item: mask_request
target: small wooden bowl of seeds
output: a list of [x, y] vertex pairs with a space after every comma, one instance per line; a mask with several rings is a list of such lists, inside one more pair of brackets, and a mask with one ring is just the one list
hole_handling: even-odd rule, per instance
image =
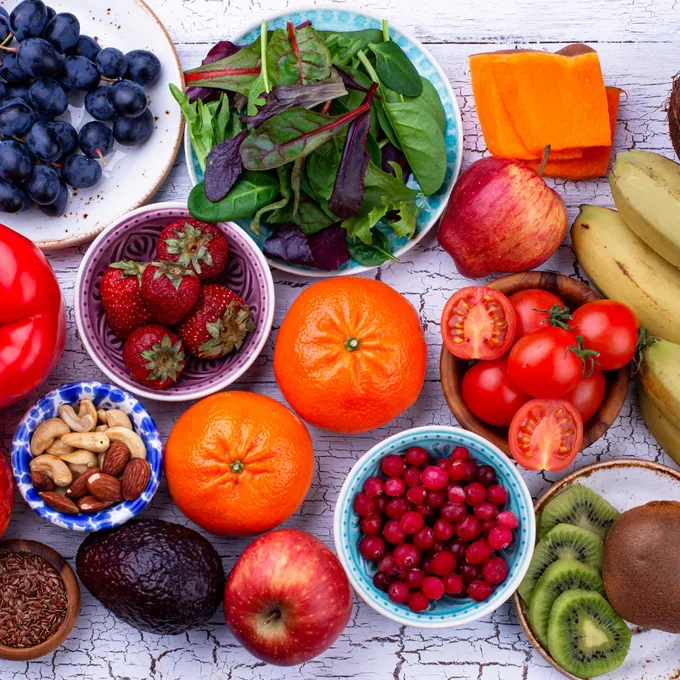
[[80, 602], [80, 589], [73, 570], [63, 557], [51, 548], [39, 542], [20, 540], [0, 541], [0, 658], [13, 661], [28, 661], [44, 656], [61, 645], [69, 635], [79, 614]]

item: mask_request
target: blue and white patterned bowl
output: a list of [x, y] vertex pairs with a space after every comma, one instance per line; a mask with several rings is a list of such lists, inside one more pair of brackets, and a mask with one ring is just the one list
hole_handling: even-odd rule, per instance
[[[413, 239], [400, 238], [390, 229], [384, 230], [389, 240], [391, 253], [399, 258], [410, 250], [434, 227], [445, 208], [460, 171], [463, 155], [463, 130], [461, 114], [451, 84], [440, 65], [421, 43], [398, 28], [390, 20], [390, 36], [407, 54], [421, 75], [429, 79], [438, 91], [446, 114], [447, 125], [445, 135], [447, 154], [447, 170], [445, 182], [436, 194], [420, 199], [420, 208], [417, 219], [417, 232]], [[287, 20], [297, 25], [309, 20], [316, 29], [327, 31], [350, 31], [381, 27], [381, 18], [362, 11], [343, 8], [314, 6], [285, 12], [271, 17], [261, 17], [267, 21], [269, 29], [285, 28]], [[336, 271], [321, 271], [310, 267], [269, 259], [270, 266], [283, 271], [312, 278], [323, 278], [344, 275], [354, 275], [377, 268], [361, 266], [352, 259]], [[194, 186], [203, 181], [203, 173], [192, 147], [189, 135], [185, 131], [184, 150], [190, 178]], [[243, 45], [253, 42], [260, 34], [260, 21], [232, 39], [235, 44]], [[248, 231], [249, 220], [238, 221], [262, 250], [271, 231], [265, 224], [262, 228], [262, 237]], [[409, 186], [418, 188], [417, 183], [411, 178]]]
[[[54, 389], [39, 400], [26, 414], [17, 428], [13, 441], [11, 461], [16, 484], [23, 498], [38, 515], [63, 528], [84, 532], [90, 532], [113, 528], [122, 525], [140, 513], [149, 503], [157, 490], [162, 472], [162, 443], [154, 421], [141, 403], [128, 393], [108, 383], [94, 382], [76, 382]], [[64, 404], [77, 405], [81, 399], [90, 399], [97, 408], [118, 409], [129, 415], [136, 433], [140, 435], [147, 449], [147, 459], [151, 466], [151, 478], [146, 489], [136, 501], [124, 501], [94, 515], [69, 515], [60, 513], [46, 506], [31, 483], [29, 465], [32, 458], [30, 451], [30, 440], [35, 429], [43, 420], [58, 416], [58, 407]]]
[[[510, 598], [527, 571], [533, 552], [536, 530], [532, 496], [512, 460], [499, 449], [478, 435], [458, 428], [442, 426], [428, 426], [411, 429], [383, 440], [359, 459], [350, 472], [341, 490], [336, 506], [334, 518], [334, 535], [336, 551], [356, 592], [375, 611], [400, 624], [423, 628], [443, 628], [463, 626], [489, 615]], [[481, 463], [491, 465], [496, 471], [499, 484], [508, 490], [506, 509], [510, 510], [520, 519], [514, 543], [501, 553], [509, 568], [507, 578], [486, 602], [476, 602], [469, 598], [457, 598], [446, 596], [424, 612], [415, 613], [406, 606], [392, 603], [386, 594], [375, 587], [371, 581], [377, 567], [360, 556], [358, 546], [361, 536], [358, 516], [352, 511], [353, 500], [367, 478], [378, 475], [382, 458], [389, 454], [400, 454], [412, 446], [422, 446], [436, 459], [448, 456], [456, 446], [468, 447], [472, 458]]]

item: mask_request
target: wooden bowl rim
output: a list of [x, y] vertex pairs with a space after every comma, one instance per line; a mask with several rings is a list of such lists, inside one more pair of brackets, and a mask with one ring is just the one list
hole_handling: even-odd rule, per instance
[[13, 661], [26, 661], [36, 659], [50, 652], [58, 647], [66, 640], [73, 628], [78, 617], [80, 606], [80, 588], [72, 568], [66, 560], [57, 552], [45, 544], [36, 541], [19, 539], [0, 541], [0, 554], [8, 552], [27, 552], [40, 556], [49, 562], [60, 574], [64, 582], [67, 598], [67, 610], [65, 618], [58, 630], [49, 638], [38, 645], [28, 648], [18, 648], [8, 647], [0, 644], [0, 658]]

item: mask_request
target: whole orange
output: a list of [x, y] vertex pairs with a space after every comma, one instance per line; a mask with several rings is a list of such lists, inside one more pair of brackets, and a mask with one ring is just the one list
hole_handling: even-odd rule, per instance
[[321, 428], [340, 433], [360, 433], [385, 425], [414, 404], [422, 388], [427, 364], [427, 350], [423, 329], [415, 309], [401, 294], [382, 282], [356, 277], [342, 277], [318, 282], [303, 291], [290, 308], [279, 331], [274, 354], [274, 370], [278, 384], [289, 404], [306, 421]]
[[173, 500], [185, 515], [207, 531], [226, 536], [258, 534], [270, 530], [285, 521], [301, 504], [310, 486], [313, 474], [314, 460], [312, 441], [304, 423], [284, 405], [267, 396], [245, 392], [224, 392], [207, 397], [190, 408], [181, 416], [171, 431], [164, 453], [165, 474]]

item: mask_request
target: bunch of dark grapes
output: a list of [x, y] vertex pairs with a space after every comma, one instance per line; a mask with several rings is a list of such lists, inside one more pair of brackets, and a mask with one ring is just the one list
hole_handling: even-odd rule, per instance
[[[156, 55], [144, 50], [135, 50], [124, 54], [116, 48], [102, 48], [93, 38], [80, 34], [80, 22], [72, 13], [57, 13], [41, 0], [22, 0], [10, 14], [0, 6], [0, 211], [14, 213], [26, 210], [35, 205], [47, 216], [58, 216], [64, 213], [69, 197], [68, 187], [75, 189], [89, 188], [98, 183], [102, 175], [101, 163], [113, 151], [115, 142], [125, 147], [144, 144], [152, 134], [155, 119], [148, 107], [144, 87], [154, 84], [160, 78], [161, 64]], [[87, 123], [78, 131], [67, 121], [58, 119], [67, 111], [71, 91], [86, 92], [84, 107], [95, 120]]]

